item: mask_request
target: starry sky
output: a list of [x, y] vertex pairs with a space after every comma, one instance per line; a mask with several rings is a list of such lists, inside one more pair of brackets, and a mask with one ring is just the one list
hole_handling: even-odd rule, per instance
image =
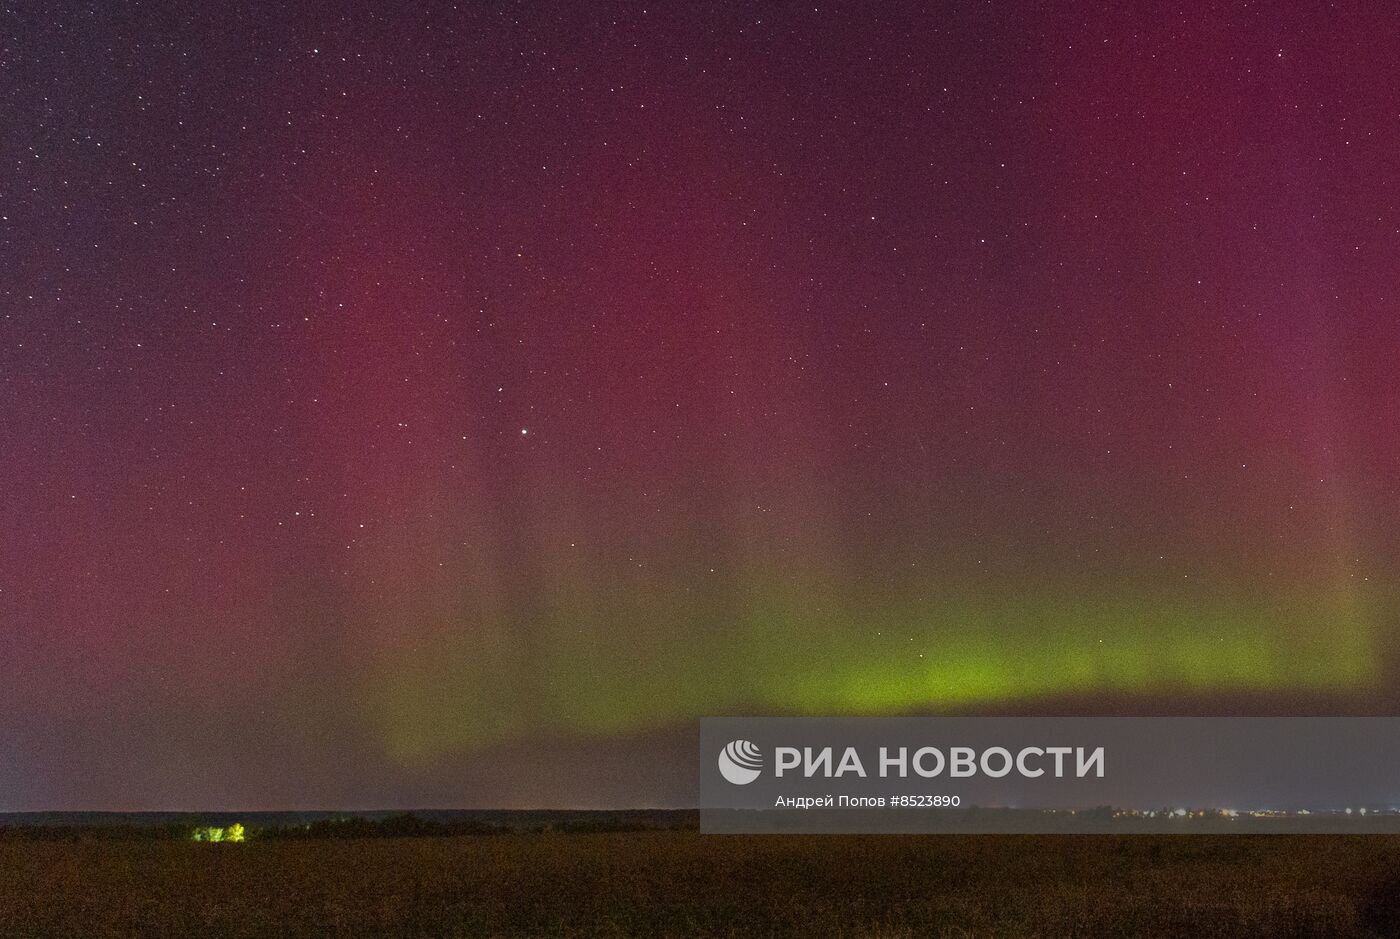
[[0, 810], [685, 804], [694, 798], [693, 723], [699, 715], [965, 713], [1095, 702], [1099, 712], [1264, 700], [1276, 711], [1399, 705], [1400, 415], [1400, 13], [1366, 2], [1313, 7], [1032, 4], [618, 3], [204, 5], [53, 1], [0, 10]]

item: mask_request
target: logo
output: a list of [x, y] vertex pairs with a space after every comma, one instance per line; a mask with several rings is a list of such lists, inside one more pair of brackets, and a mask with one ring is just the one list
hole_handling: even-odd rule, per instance
[[718, 764], [721, 774], [730, 784], [745, 785], [752, 782], [760, 775], [762, 768], [762, 753], [756, 745], [746, 740], [736, 740], [729, 743], [721, 752], [718, 759]]

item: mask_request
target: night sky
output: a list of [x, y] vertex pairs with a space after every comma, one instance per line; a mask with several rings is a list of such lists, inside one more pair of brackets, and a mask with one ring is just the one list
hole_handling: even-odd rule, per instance
[[693, 721], [709, 714], [876, 714], [1056, 707], [1057, 703], [1268, 699], [1283, 708], [1400, 700], [1400, 379], [1400, 14], [1379, 4], [1164, 6], [1086, 15], [1079, 4], [459, 4], [78, 4], [61, 0], [0, 8], [0, 810], [681, 804], [694, 797]]

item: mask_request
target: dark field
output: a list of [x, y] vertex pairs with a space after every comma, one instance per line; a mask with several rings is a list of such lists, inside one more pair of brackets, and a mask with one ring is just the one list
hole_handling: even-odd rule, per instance
[[1305, 936], [1393, 935], [1400, 933], [1400, 839], [1386, 836], [893, 836], [703, 836], [690, 830], [592, 834], [550, 833], [205, 844], [155, 840], [0, 843], [0, 932], [5, 936], [485, 936], [502, 935], [735, 936], [1206, 935]]

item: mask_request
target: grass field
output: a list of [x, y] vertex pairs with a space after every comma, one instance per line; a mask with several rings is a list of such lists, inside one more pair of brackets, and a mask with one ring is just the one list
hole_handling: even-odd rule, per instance
[[177, 841], [104, 841], [0, 843], [0, 934], [7, 936], [199, 936], [871, 936], [1354, 936], [1400, 934], [1400, 839], [1384, 836], [706, 836], [687, 831], [590, 834], [538, 833], [430, 838], [394, 838], [200, 844]]

